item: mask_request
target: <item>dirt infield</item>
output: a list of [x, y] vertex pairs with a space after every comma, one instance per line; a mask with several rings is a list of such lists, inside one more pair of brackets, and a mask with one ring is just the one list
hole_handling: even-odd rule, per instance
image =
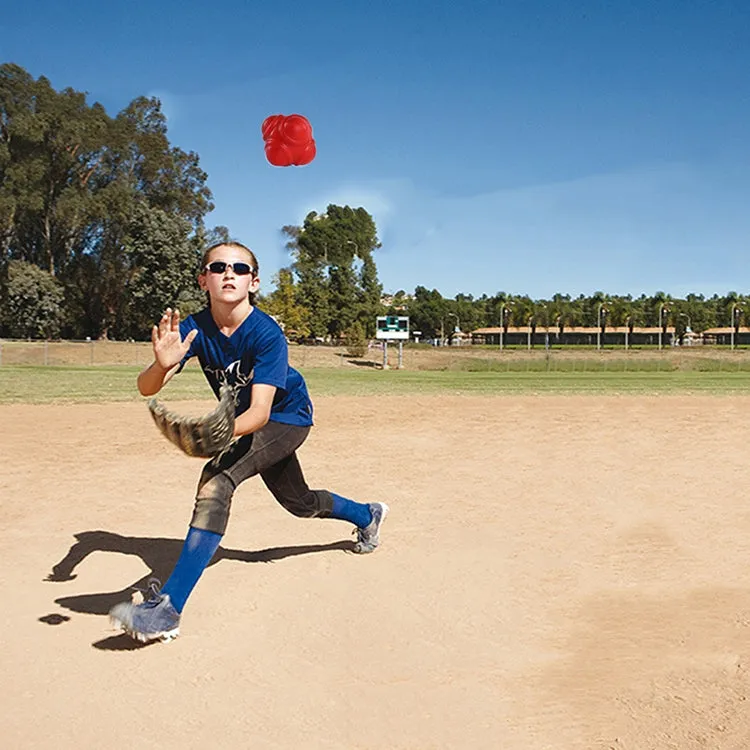
[[158, 435], [143, 404], [0, 406], [3, 616], [0, 668], [5, 689], [0, 708], [4, 748], [92, 748], [131, 742], [146, 748], [289, 748], [417, 750], [471, 748], [514, 750], [724, 750], [750, 747], [750, 469], [747, 462], [749, 396], [514, 396], [490, 397], [446, 396], [317, 398], [317, 426], [299, 454], [312, 487], [328, 487], [352, 498], [389, 501], [392, 510], [383, 532], [384, 546], [371, 556], [349, 555], [347, 523], [293, 518], [278, 506], [258, 479], [239, 486], [224, 544], [189, 600], [177, 641], [141, 647], [110, 630], [105, 612], [151, 574], [166, 578], [184, 539], [201, 462], [184, 457]]

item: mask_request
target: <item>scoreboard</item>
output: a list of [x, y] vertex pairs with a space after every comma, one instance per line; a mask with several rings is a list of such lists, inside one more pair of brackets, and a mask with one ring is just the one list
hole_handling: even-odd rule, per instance
[[376, 339], [393, 340], [409, 340], [409, 316], [382, 316], [377, 318], [376, 333]]

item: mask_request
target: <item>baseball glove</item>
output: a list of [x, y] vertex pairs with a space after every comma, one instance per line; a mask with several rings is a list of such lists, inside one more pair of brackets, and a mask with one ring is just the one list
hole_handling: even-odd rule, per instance
[[208, 458], [213, 457], [223, 452], [233, 441], [235, 414], [234, 394], [231, 386], [223, 385], [220, 391], [220, 402], [214, 410], [200, 417], [185, 417], [168, 410], [156, 397], [148, 401], [148, 406], [155, 423], [164, 436], [189, 456]]

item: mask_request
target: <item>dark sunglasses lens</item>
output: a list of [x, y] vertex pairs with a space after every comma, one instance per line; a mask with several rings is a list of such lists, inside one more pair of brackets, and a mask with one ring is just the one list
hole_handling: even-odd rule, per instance
[[234, 273], [238, 275], [247, 275], [251, 273], [253, 269], [250, 265], [242, 262], [240, 262], [233, 264], [227, 264], [226, 262], [216, 261], [209, 264], [208, 268], [210, 272], [218, 274], [224, 273], [228, 265], [231, 265]]

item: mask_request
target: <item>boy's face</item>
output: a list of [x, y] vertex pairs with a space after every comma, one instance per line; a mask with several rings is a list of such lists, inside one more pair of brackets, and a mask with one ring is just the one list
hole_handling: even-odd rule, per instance
[[[248, 299], [248, 294], [257, 292], [260, 284], [260, 280], [255, 271], [251, 257], [243, 249], [224, 246], [219, 246], [212, 251], [207, 264], [222, 262], [226, 265], [222, 272], [215, 272], [204, 268], [198, 278], [200, 288], [210, 294], [212, 302], [232, 304]], [[234, 269], [234, 263], [249, 265], [252, 269], [249, 274], [239, 274]]]

